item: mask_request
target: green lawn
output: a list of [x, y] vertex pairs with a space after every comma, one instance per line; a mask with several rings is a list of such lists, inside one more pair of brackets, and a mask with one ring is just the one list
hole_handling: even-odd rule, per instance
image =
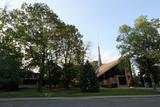
[[104, 96], [121, 95], [153, 95], [160, 94], [160, 92], [156, 92], [152, 90], [144, 89], [127, 89], [111, 88], [103, 88], [99, 91], [101, 92], [93, 93], [83, 93], [79, 91], [81, 90], [77, 89], [72, 89], [68, 90], [60, 89], [54, 89], [50, 91], [45, 89], [43, 92], [44, 93], [38, 93], [36, 89], [21, 89], [18, 91], [8, 92], [4, 92], [0, 91], [0, 95], [1, 99], [3, 97], [69, 97], [74, 96], [72, 97], [81, 96]]

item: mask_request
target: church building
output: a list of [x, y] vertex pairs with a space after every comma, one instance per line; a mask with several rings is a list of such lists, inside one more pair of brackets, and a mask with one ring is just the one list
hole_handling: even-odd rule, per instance
[[104, 64], [102, 64], [101, 59], [100, 51], [100, 47], [98, 45], [98, 67], [96, 71], [96, 74], [100, 83], [101, 86], [108, 87], [112, 87], [110, 88], [116, 87], [120, 87], [129, 86], [129, 81], [128, 83], [130, 76], [129, 72], [122, 71], [118, 68], [118, 64], [121, 62], [119, 62], [120, 58], [118, 58], [114, 60], [111, 61], [111, 62]]
[[128, 86], [128, 78], [130, 78], [130, 77], [129, 73], [125, 73], [125, 71], [120, 71], [118, 67], [119, 62], [119, 58], [117, 59], [105, 64], [103, 64], [96, 70], [96, 74], [100, 83], [101, 86], [108, 87], [112, 87], [110, 88], [117, 87], [121, 87]]

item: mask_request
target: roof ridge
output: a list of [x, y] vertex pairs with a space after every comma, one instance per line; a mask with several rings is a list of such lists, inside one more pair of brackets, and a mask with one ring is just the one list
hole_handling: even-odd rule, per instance
[[101, 76], [103, 74], [115, 66], [119, 63], [119, 58], [117, 59], [112, 61], [106, 64], [104, 64], [99, 67], [96, 72], [97, 72], [97, 77]]

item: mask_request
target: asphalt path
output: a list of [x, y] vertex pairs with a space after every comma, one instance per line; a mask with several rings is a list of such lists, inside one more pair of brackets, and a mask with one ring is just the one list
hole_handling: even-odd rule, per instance
[[111, 97], [100, 96], [96, 97], [96, 96], [94, 97], [62, 97], [40, 98], [0, 98], [0, 107], [160, 107], [160, 96], [109, 96]]

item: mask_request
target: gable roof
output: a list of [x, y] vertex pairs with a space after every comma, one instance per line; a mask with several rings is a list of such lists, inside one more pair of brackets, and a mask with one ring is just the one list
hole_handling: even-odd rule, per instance
[[119, 62], [119, 58], [117, 59], [112, 61], [106, 64], [101, 65], [96, 71], [97, 78], [98, 77], [102, 75], [109, 70], [116, 66]]

